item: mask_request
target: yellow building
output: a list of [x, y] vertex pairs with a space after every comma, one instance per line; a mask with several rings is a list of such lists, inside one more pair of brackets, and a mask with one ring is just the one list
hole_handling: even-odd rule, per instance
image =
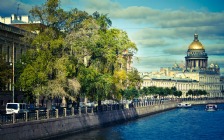
[[223, 97], [224, 95], [224, 83], [222, 79], [221, 81], [220, 70], [218, 64], [213, 64], [208, 65], [208, 57], [204, 47], [200, 41], [198, 39], [198, 35], [196, 34], [195, 33], [193, 42], [189, 45], [187, 53], [187, 55], [185, 58], [185, 65], [181, 66], [180, 66], [176, 64], [171, 68], [162, 68], [158, 74], [149, 74], [143, 77], [143, 81], [142, 88], [145, 87], [153, 86], [162, 87], [168, 87], [170, 88], [175, 86], [178, 90], [182, 91], [182, 97], [186, 97], [186, 94], [188, 90], [197, 90], [195, 89], [201, 90], [205, 90], [209, 93], [208, 97]]

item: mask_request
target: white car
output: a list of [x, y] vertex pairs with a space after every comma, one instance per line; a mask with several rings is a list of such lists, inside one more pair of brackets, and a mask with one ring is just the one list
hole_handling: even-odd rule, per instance
[[6, 114], [21, 113], [29, 112], [28, 111], [26, 103], [7, 103], [6, 106]]

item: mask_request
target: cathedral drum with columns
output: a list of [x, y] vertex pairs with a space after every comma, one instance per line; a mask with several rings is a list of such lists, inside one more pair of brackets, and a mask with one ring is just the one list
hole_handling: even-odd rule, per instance
[[185, 65], [181, 65], [175, 64], [173, 67], [169, 68], [162, 68], [159, 72], [155, 73], [155, 72], [144, 75], [143, 80], [142, 88], [145, 87], [153, 86], [162, 87], [166, 87], [170, 88], [175, 86], [178, 90], [182, 91], [182, 97], [187, 97], [186, 94], [190, 89], [193, 90], [206, 90], [208, 94], [207, 97], [224, 97], [224, 92], [223, 94], [224, 88], [224, 83], [220, 75], [220, 68], [218, 64], [210, 63], [212, 64], [208, 65], [208, 56], [203, 45], [202, 44], [199, 40], [197, 34], [194, 34], [194, 38], [193, 42], [189, 45], [187, 52], [187, 56], [185, 58]]
[[186, 69], [200, 69], [205, 70], [207, 68], [207, 64], [208, 58], [207, 53], [205, 53], [205, 50], [203, 46], [198, 39], [198, 35], [196, 33], [194, 36], [194, 40], [190, 45], [187, 52], [187, 56], [185, 57], [186, 65]]

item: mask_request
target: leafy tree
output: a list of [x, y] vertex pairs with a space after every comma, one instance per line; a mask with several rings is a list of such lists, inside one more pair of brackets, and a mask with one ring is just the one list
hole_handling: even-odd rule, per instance
[[98, 24], [100, 25], [100, 29], [103, 31], [105, 31], [112, 25], [112, 21], [107, 17], [107, 14], [101, 14], [100, 16], [100, 13], [96, 11], [96, 12], [93, 13], [93, 18], [97, 20]]
[[124, 97], [129, 100], [131, 100], [135, 98], [138, 98], [139, 97], [139, 93], [137, 89], [133, 87], [129, 88], [123, 91]]
[[150, 88], [144, 87], [143, 86], [142, 90], [146, 96], [147, 94], [148, 96], [149, 92], [148, 89]]
[[[77, 65], [82, 67], [77, 69], [77, 74], [79, 78], [82, 86], [82, 90], [87, 96], [91, 95], [90, 98], [92, 98], [95, 96], [101, 98], [100, 94], [102, 94], [102, 85], [105, 85], [107, 83], [105, 77], [110, 77], [110, 83], [106, 85], [110, 87], [110, 91], [105, 92], [103, 97], [108, 97], [110, 94], [109, 98], [120, 99], [121, 95], [120, 91], [126, 87], [129, 81], [133, 87], [139, 77], [134, 77], [137, 72], [128, 75], [121, 66], [126, 66], [125, 61], [123, 53], [126, 49], [136, 50], [136, 46], [129, 40], [126, 33], [120, 30], [116, 29], [101, 30], [101, 26], [98, 21], [99, 15], [95, 14], [95, 18], [90, 18], [82, 22], [79, 27], [67, 35], [66, 39], [71, 49], [72, 55], [77, 61]], [[90, 71], [87, 69], [91, 69], [95, 73], [89, 73], [94, 75], [95, 74], [99, 75], [91, 82], [85, 78], [87, 75], [82, 73], [81, 69], [85, 69], [86, 71]], [[108, 76], [102, 76], [106, 74]], [[81, 79], [86, 79], [82, 81]]]
[[208, 95], [207, 91], [206, 90], [202, 90], [202, 91], [201, 95], [205, 95], [203, 96]]
[[156, 96], [157, 92], [157, 87], [155, 86], [152, 86], [148, 87], [148, 89], [149, 95], [153, 95], [155, 98], [157, 95]]
[[140, 87], [140, 83], [141, 85], [142, 80], [139, 74], [138, 75], [138, 71], [136, 69], [128, 73], [128, 85], [131, 87], [135, 87], [139, 89]]
[[5, 86], [10, 83], [11, 76], [12, 74], [12, 70], [9, 66], [4, 59], [2, 55], [0, 55], [0, 90], [5, 90]]
[[189, 96], [187, 95], [196, 96], [207, 95], [208, 94], [207, 91], [203, 90], [189, 90], [186, 95]]
[[189, 89], [191, 90], [188, 90], [188, 93], [187, 91], [186, 96], [193, 95], [193, 90]]
[[120, 100], [121, 96], [121, 90], [125, 90], [128, 86], [130, 92], [134, 94], [131, 97], [137, 96], [136, 88], [140, 87], [141, 79], [136, 70], [130, 72], [126, 72], [127, 61], [127, 57], [124, 52], [131, 52], [135, 53], [137, 49], [136, 45], [130, 40], [126, 32], [118, 29], [109, 28], [112, 24], [112, 23], [107, 14], [100, 14], [96, 12], [91, 15], [83, 11], [79, 11], [78, 9], [73, 9], [69, 11], [65, 11], [60, 8], [60, 0], [48, 0], [45, 4], [39, 7], [34, 7], [30, 12], [33, 17], [41, 21], [47, 26], [41, 30], [39, 34], [27, 40], [32, 41], [32, 45], [27, 52], [22, 61], [21, 72], [19, 80], [20, 86], [27, 91], [31, 91], [37, 96], [43, 96], [52, 98], [57, 97], [61, 98], [65, 97], [72, 100], [80, 96], [87, 97], [91, 100], [98, 100], [99, 102], [107, 98]]
[[173, 95], [178, 97], [182, 96], [182, 91], [175, 91]]
[[65, 45], [64, 40], [65, 34], [61, 30], [65, 28], [67, 15], [67, 12], [63, 11], [59, 6], [59, 0], [49, 0], [41, 7], [34, 7], [30, 12], [33, 16], [33, 17], [37, 18], [47, 25], [39, 34], [33, 37], [31, 46], [22, 60], [23, 64], [19, 80], [20, 85], [23, 89], [27, 91], [31, 91], [37, 96], [43, 96], [52, 98], [57, 97], [66, 97], [69, 99], [75, 100], [74, 96], [77, 96], [78, 90], [80, 86], [78, 82], [74, 76], [75, 74], [75, 65], [71, 62], [74, 62], [73, 59], [70, 59], [67, 53], [67, 48]]
[[153, 86], [149, 86], [151, 87], [143, 87], [142, 91], [145, 93], [148, 93], [145, 95], [150, 95], [154, 96], [154, 98], [158, 96], [160, 97], [164, 97], [172, 95], [180, 97], [181, 95], [182, 97], [182, 93], [181, 91], [177, 91], [176, 88], [176, 87], [167, 88], [167, 87], [165, 88]]

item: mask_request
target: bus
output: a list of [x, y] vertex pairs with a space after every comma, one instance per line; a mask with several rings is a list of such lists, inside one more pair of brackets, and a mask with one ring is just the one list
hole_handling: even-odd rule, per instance
[[28, 111], [26, 103], [7, 103], [6, 106], [6, 114], [10, 114], [17, 113], [15, 114], [20, 113], [28, 112]]

